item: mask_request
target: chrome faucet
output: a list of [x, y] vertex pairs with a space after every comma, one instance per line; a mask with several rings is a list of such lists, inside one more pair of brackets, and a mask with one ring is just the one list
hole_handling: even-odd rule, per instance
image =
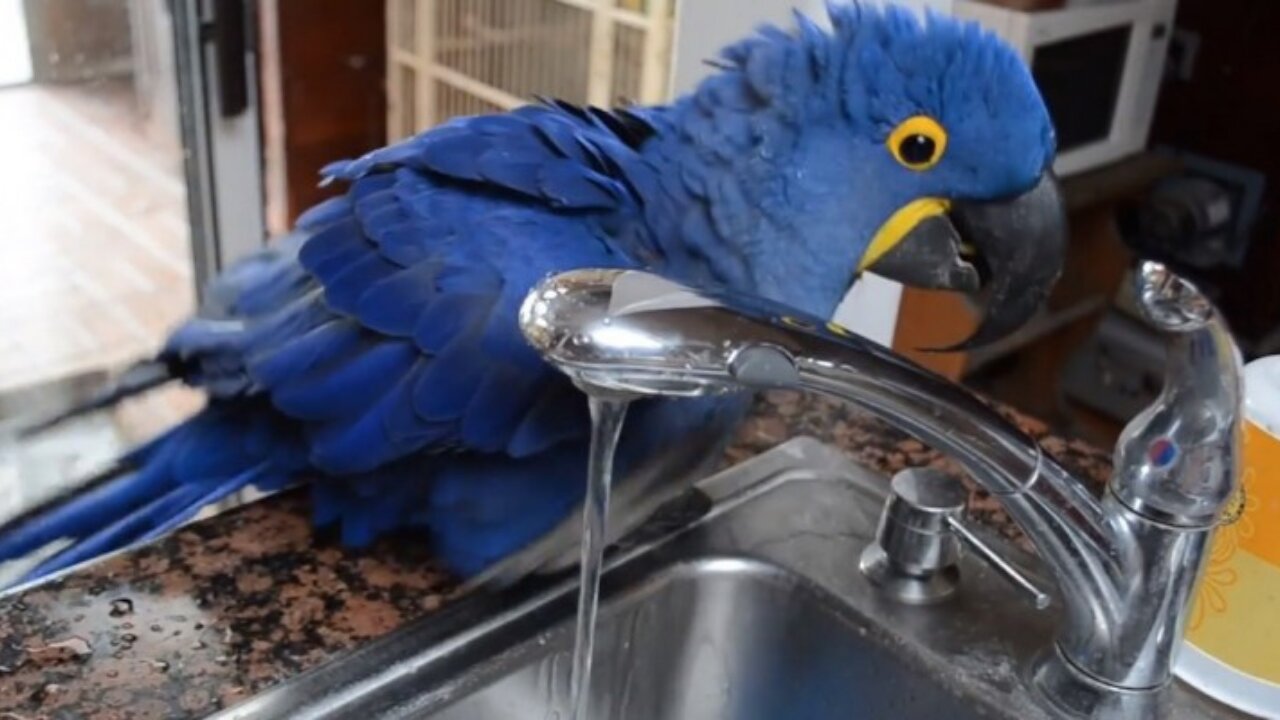
[[1218, 312], [1195, 287], [1157, 263], [1147, 262], [1136, 275], [1138, 303], [1153, 324], [1170, 338], [1165, 389], [1156, 402], [1128, 425], [1115, 451], [1115, 474], [1101, 499], [1042, 451], [1036, 442], [970, 392], [839, 326], [799, 316], [771, 303], [691, 289], [641, 271], [583, 270], [556, 275], [539, 284], [526, 299], [519, 318], [524, 334], [544, 357], [588, 391], [640, 396], [692, 396], [767, 388], [800, 388], [841, 398], [867, 410], [960, 462], [980, 485], [996, 496], [1034, 545], [1058, 585], [1064, 619], [1057, 638], [1033, 670], [1034, 683], [1064, 715], [1086, 717], [1159, 717], [1160, 690], [1169, 683], [1196, 585], [1219, 517], [1235, 492], [1240, 403], [1240, 356]]

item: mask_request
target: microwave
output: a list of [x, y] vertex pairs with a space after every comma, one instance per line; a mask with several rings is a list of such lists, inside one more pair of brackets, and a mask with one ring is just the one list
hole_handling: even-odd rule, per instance
[[1046, 103], [1057, 134], [1058, 152], [1054, 170], [1060, 175], [1070, 175], [1111, 163], [1142, 150], [1146, 146], [1165, 66], [1177, 0], [1069, 0], [1065, 6], [1050, 10], [1022, 11], [979, 0], [954, 0], [952, 11], [955, 16], [974, 20], [1007, 41], [1025, 60]]

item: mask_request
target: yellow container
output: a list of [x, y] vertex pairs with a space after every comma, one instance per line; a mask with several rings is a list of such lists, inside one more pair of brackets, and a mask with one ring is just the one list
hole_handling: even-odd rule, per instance
[[1216, 534], [1212, 551], [1199, 586], [1187, 631], [1187, 641], [1179, 657], [1177, 672], [1182, 678], [1210, 696], [1264, 718], [1280, 720], [1280, 356], [1257, 360], [1246, 366], [1244, 384], [1245, 404], [1240, 493]]

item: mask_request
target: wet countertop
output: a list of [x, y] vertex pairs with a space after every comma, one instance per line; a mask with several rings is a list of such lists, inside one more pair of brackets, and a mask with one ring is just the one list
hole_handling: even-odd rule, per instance
[[[389, 538], [367, 551], [351, 551], [311, 530], [305, 493], [290, 492], [196, 523], [156, 543], [112, 557], [39, 586], [0, 599], [0, 720], [195, 718], [233, 704], [443, 606], [457, 585], [416, 541]], [[727, 462], [739, 462], [796, 435], [809, 435], [842, 447], [855, 461], [888, 475], [905, 467], [930, 464], [960, 475], [959, 468], [917, 442], [854, 409], [826, 399], [775, 392], [761, 399], [726, 455]], [[1109, 458], [1088, 445], [1051, 436], [1041, 423], [1010, 413], [1010, 417], [1067, 468], [1101, 486], [1109, 470]], [[1025, 542], [994, 500], [971, 485], [970, 514], [1017, 542]]]

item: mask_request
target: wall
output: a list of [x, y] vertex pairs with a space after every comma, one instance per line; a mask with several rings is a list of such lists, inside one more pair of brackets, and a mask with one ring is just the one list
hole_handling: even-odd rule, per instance
[[76, 82], [95, 78], [128, 74], [132, 69], [129, 15], [126, 0], [24, 0], [32, 59], [33, 77], [36, 82]]
[[149, 137], [167, 148], [180, 149], [176, 69], [172, 16], [167, 7], [167, 0], [129, 0], [130, 23], [133, 52], [133, 81], [139, 107]]
[[[720, 48], [749, 34], [759, 25], [770, 22], [790, 26], [793, 7], [819, 21], [824, 27], [828, 25], [825, 12], [826, 0], [679, 0], [677, 10], [678, 14], [674, 41], [673, 90], [676, 94], [688, 92], [710, 70], [702, 61], [714, 57]], [[944, 12], [950, 12], [953, 0], [895, 0], [894, 4], [922, 11], [927, 8]], [[885, 5], [885, 0], [872, 0]]]
[[320, 168], [335, 160], [360, 155], [384, 144], [386, 125], [386, 50], [385, 3], [380, 0], [271, 0], [260, 5], [263, 33], [261, 46], [265, 145], [267, 158], [270, 228], [277, 231], [291, 224], [299, 213], [342, 187], [318, 188]]
[[1280, 283], [1275, 282], [1280, 260], [1280, 120], [1280, 52], [1277, 48], [1277, 34], [1280, 30], [1280, 0], [1180, 0], [1176, 24], [1179, 30], [1197, 35], [1199, 47], [1190, 78], [1167, 84], [1162, 90], [1152, 134], [1152, 143], [1168, 145], [1245, 166], [1268, 176], [1261, 214], [1255, 227], [1252, 246], [1241, 271], [1233, 270], [1215, 272], [1208, 280], [1224, 292], [1220, 301], [1236, 332], [1251, 340], [1271, 334], [1264, 351], [1275, 352], [1280, 345]]

